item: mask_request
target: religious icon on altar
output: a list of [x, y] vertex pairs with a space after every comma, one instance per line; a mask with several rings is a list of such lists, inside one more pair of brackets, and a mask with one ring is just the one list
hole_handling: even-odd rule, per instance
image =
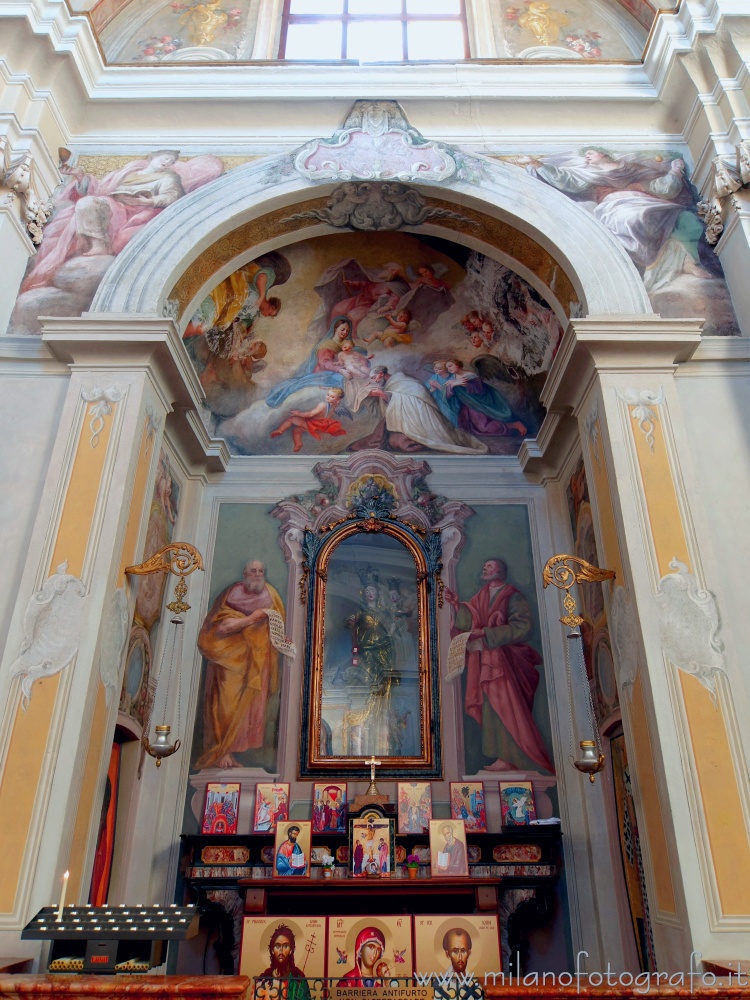
[[479, 781], [450, 782], [450, 793], [451, 815], [453, 819], [460, 819], [464, 821], [467, 832], [476, 833], [487, 833], [487, 825], [483, 782]]
[[274, 852], [274, 862], [273, 875], [280, 877], [310, 877], [311, 867], [311, 821], [286, 821], [277, 822]]
[[432, 807], [431, 786], [430, 782], [399, 782], [397, 788], [398, 818], [398, 830], [399, 834], [420, 833], [427, 833], [429, 828], [429, 822], [432, 817]]
[[431, 876], [447, 876], [451, 877], [468, 876], [468, 864], [466, 834], [465, 826], [463, 820], [433, 820], [429, 823]]
[[349, 857], [350, 869], [353, 877], [389, 877], [394, 868], [395, 859], [394, 838], [394, 821], [374, 808], [363, 811], [359, 816], [350, 818], [349, 845]]
[[499, 782], [502, 826], [518, 826], [529, 825], [536, 816], [532, 784], [528, 781], [518, 781], [514, 782]]
[[411, 944], [411, 915], [395, 916], [329, 917], [328, 928], [328, 959], [327, 976], [339, 986], [355, 988], [385, 986], [391, 978], [410, 978], [413, 973], [413, 964]]
[[206, 795], [201, 830], [201, 834], [236, 834], [238, 826], [239, 799], [241, 787], [240, 783], [227, 783], [209, 782], [206, 786]]
[[438, 916], [414, 916], [415, 970], [421, 976], [431, 973], [443, 981], [447, 975], [454, 974], [463, 984], [467, 981], [465, 977], [473, 977], [481, 984], [485, 984], [485, 976], [502, 973], [498, 921], [496, 916], [472, 915]]
[[240, 959], [240, 975], [245, 975], [254, 980], [250, 996], [258, 1000], [265, 997], [284, 997], [288, 1000], [309, 1000], [310, 993], [306, 979], [322, 979], [325, 974], [325, 959], [326, 917], [316, 916], [246, 916], [243, 921], [242, 941]]
[[257, 783], [256, 788], [255, 808], [252, 833], [271, 833], [275, 831], [278, 822], [288, 819], [289, 783]]
[[313, 783], [313, 799], [312, 820], [314, 833], [327, 832], [346, 832], [346, 822], [347, 784], [338, 782], [334, 783]]

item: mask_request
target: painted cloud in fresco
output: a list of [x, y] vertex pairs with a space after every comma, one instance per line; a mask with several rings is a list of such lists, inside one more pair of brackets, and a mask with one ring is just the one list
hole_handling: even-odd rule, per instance
[[507, 268], [481, 254], [437, 238], [385, 233], [331, 235], [301, 242], [246, 263], [212, 290], [193, 315], [183, 335], [206, 394], [210, 430], [226, 438], [234, 454], [330, 454], [370, 447], [403, 452], [435, 451], [448, 454], [516, 454], [524, 436], [535, 434], [544, 414], [537, 397], [562, 332], [555, 314], [532, 287]]
[[200, 155], [187, 160], [178, 160], [178, 151], [162, 150], [141, 159], [130, 161], [109, 172], [88, 172], [68, 159], [61, 164], [60, 172], [67, 178], [53, 197], [53, 215], [45, 227], [43, 241], [36, 256], [30, 261], [7, 332], [19, 335], [38, 335], [41, 329], [38, 319], [40, 315], [77, 316], [87, 309], [104, 274], [116, 257], [138, 231], [168, 206], [224, 172], [224, 163], [213, 155]]
[[704, 238], [704, 228], [695, 211], [696, 195], [687, 177], [685, 163], [680, 155], [666, 152], [642, 152], [619, 154], [596, 147], [585, 147], [578, 152], [535, 157], [507, 157], [539, 179], [567, 195], [588, 211], [622, 243], [641, 274], [654, 310], [665, 317], [706, 316], [705, 333], [711, 335], [738, 335], [736, 320], [719, 261]]

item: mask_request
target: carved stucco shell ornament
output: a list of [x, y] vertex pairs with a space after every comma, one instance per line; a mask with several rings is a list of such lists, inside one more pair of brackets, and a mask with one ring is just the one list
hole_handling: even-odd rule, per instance
[[85, 589], [83, 582], [77, 577], [67, 573], [67, 561], [57, 567], [56, 573], [49, 577], [40, 590], [32, 595], [27, 605], [23, 620], [24, 638], [21, 642], [18, 655], [10, 667], [10, 677], [21, 677], [22, 705], [25, 711], [30, 701], [34, 680], [55, 675], [74, 660], [79, 648], [80, 628], [84, 605]]

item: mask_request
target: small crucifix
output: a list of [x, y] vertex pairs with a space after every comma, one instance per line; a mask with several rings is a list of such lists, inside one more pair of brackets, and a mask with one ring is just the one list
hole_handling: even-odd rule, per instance
[[364, 762], [370, 766], [370, 784], [366, 794], [371, 795], [380, 795], [375, 782], [375, 767], [383, 765], [381, 761], [375, 759], [374, 753], [369, 760]]

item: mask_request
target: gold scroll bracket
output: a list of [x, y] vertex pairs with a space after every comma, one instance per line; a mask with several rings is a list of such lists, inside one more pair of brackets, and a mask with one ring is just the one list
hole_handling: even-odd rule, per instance
[[566, 554], [559, 554], [549, 558], [543, 569], [543, 585], [545, 589], [549, 584], [566, 591], [563, 603], [567, 614], [559, 620], [570, 628], [576, 628], [581, 625], [584, 619], [575, 613], [576, 603], [570, 592], [573, 585], [585, 582], [601, 582], [605, 580], [615, 578], [615, 571], [599, 568], [578, 557]]
[[177, 542], [166, 545], [141, 564], [126, 567], [125, 571], [126, 575], [149, 575], [157, 573], [171, 573], [180, 578], [175, 587], [175, 600], [166, 605], [168, 609], [178, 615], [186, 612], [191, 608], [183, 599], [187, 592], [187, 585], [184, 578], [196, 570], [204, 570], [203, 557], [195, 547], [188, 543]]

